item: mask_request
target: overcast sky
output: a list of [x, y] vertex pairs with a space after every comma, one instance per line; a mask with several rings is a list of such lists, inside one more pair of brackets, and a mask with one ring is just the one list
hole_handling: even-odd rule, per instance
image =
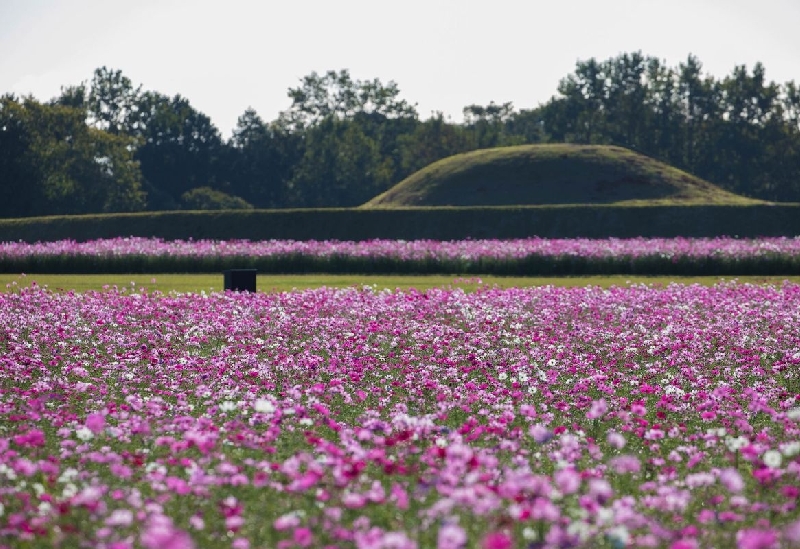
[[532, 108], [554, 96], [559, 80], [574, 70], [576, 61], [593, 57], [603, 60], [625, 52], [641, 51], [675, 66], [691, 53], [700, 59], [707, 73], [722, 78], [737, 65], [764, 63], [768, 80], [800, 82], [800, 0], [527, 0], [405, 0], [401, 1], [361, 0], [0, 0], [0, 93], [32, 94], [42, 101], [57, 96], [61, 87], [91, 80], [94, 69], [103, 66], [120, 70], [137, 85], [169, 95], [182, 94], [199, 110], [208, 115], [226, 137], [230, 135], [238, 117], [251, 105], [268, 122], [292, 104], [285, 93], [308, 73], [347, 68], [355, 79], [395, 80], [403, 98], [416, 105], [422, 119], [439, 110], [459, 122], [464, 105], [511, 101], [518, 108]]

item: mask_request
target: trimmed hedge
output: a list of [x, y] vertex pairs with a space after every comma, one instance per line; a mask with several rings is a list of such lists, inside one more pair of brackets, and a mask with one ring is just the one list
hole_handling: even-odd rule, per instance
[[582, 275], [684, 275], [689, 276], [800, 275], [800, 256], [777, 254], [736, 258], [719, 256], [670, 258], [659, 255], [641, 256], [596, 257], [532, 255], [519, 258], [483, 258], [476, 260], [453, 258], [408, 259], [387, 257], [376, 258], [333, 255], [326, 257], [298, 254], [288, 254], [265, 257], [235, 256], [210, 256], [204, 257], [132, 255], [128, 256], [56, 255], [38, 255], [15, 258], [4, 258], [0, 263], [0, 272], [11, 273], [69, 274], [106, 273], [210, 273], [239, 268], [254, 268], [263, 273], [286, 274], [310, 273], [349, 274], [439, 274], [517, 276]]
[[542, 237], [548, 238], [667, 237], [699, 237], [732, 236], [747, 237], [800, 235], [800, 204], [728, 206], [657, 206], [560, 205], [552, 206], [379, 209], [324, 209], [156, 212], [10, 219], [0, 220], [0, 241], [20, 241], [31, 242], [70, 239], [81, 241], [128, 236], [157, 237], [169, 240], [184, 239], [238, 239], [261, 240], [274, 239], [307, 240], [429, 239], [442, 240]]

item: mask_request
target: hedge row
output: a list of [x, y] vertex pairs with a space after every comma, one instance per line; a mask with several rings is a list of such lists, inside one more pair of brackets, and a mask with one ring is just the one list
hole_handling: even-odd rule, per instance
[[172, 240], [193, 238], [222, 240], [237, 239], [262, 240], [270, 239], [309, 240], [427, 239], [444, 240], [541, 237], [551, 238], [664, 237], [699, 237], [732, 236], [747, 237], [800, 235], [800, 204], [747, 206], [616, 206], [602, 205], [502, 207], [378, 209], [325, 209], [194, 212], [163, 212], [9, 219], [0, 220], [0, 241], [51, 241], [69, 239], [80, 241], [127, 236], [156, 237]]
[[262, 273], [289, 274], [301, 273], [404, 274], [441, 274], [521, 276], [625, 274], [638, 275], [710, 275], [727, 276], [750, 275], [800, 275], [800, 256], [778, 254], [755, 257], [665, 257], [658, 255], [635, 257], [626, 256], [608, 257], [550, 256], [537, 255], [508, 259], [486, 258], [475, 260], [448, 258], [405, 259], [388, 257], [372, 258], [337, 255], [326, 257], [295, 254], [264, 257], [236, 256], [194, 258], [190, 257], [137, 255], [131, 256], [43, 255], [14, 258], [3, 258], [0, 262], [0, 271], [7, 273], [48, 273], [71, 274], [104, 273], [210, 273], [239, 268], [255, 268]]

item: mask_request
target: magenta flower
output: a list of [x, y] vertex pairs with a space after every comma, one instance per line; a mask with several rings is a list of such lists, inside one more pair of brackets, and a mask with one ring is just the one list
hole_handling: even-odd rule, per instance
[[482, 542], [482, 549], [510, 549], [513, 545], [511, 537], [504, 532], [491, 532], [485, 536]]
[[103, 431], [106, 421], [104, 415], [97, 413], [93, 413], [88, 415], [86, 420], [85, 425], [92, 433], [97, 434]]
[[777, 549], [778, 545], [778, 536], [773, 530], [747, 529], [737, 532], [736, 539], [738, 549]]
[[698, 549], [699, 546], [696, 540], [689, 538], [685, 538], [672, 543], [669, 547], [669, 549]]
[[300, 547], [308, 547], [312, 546], [314, 539], [313, 532], [309, 529], [304, 527], [300, 527], [295, 529], [293, 533], [293, 539], [295, 544]]
[[45, 445], [45, 437], [44, 432], [39, 429], [31, 429], [23, 434], [19, 435], [13, 437], [13, 442], [19, 446], [24, 447], [40, 447]]
[[225, 526], [227, 530], [235, 532], [239, 530], [245, 522], [243, 517], [239, 515], [232, 515], [225, 518]]

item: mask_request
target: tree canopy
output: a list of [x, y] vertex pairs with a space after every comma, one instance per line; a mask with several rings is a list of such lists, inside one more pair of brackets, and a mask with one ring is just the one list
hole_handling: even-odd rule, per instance
[[167, 96], [133, 83], [121, 70], [100, 67], [88, 82], [63, 88], [59, 96], [44, 103], [32, 97], [0, 97], [0, 213], [1, 217], [190, 208], [262, 208], [355, 206], [382, 192], [415, 171], [441, 158], [476, 149], [531, 143], [575, 143], [619, 145], [664, 161], [734, 192], [771, 201], [800, 201], [800, 88], [793, 82], [778, 84], [767, 79], [764, 65], [737, 66], [721, 80], [704, 73], [701, 61], [692, 55], [673, 68], [659, 59], [635, 51], [604, 60], [583, 59], [557, 84], [554, 98], [532, 109], [517, 110], [511, 102], [465, 105], [463, 123], [452, 122], [439, 113], [421, 121], [414, 105], [402, 97], [398, 83], [355, 79], [347, 69], [312, 72], [287, 90], [288, 108], [267, 122], [252, 107], [245, 110], [227, 141], [208, 117], [181, 95]]

